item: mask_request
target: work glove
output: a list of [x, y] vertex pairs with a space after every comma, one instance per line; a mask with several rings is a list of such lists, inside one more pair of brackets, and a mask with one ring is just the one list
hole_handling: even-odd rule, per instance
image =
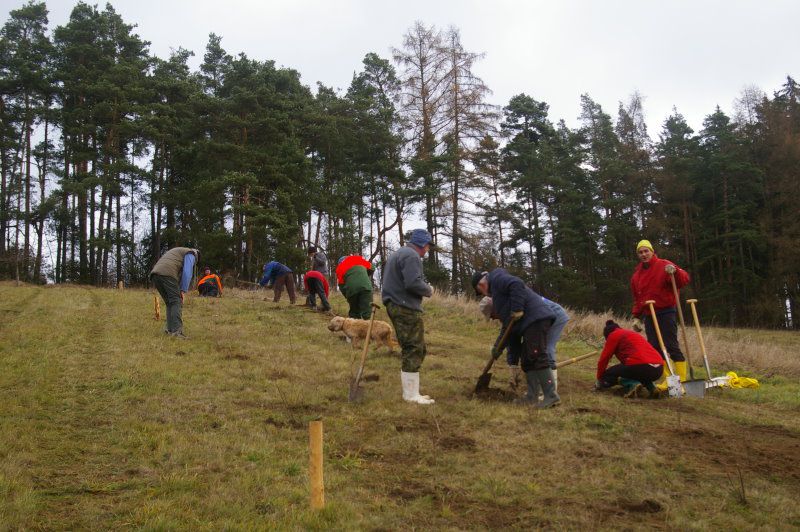
[[511, 313], [511, 319], [513, 320], [517, 320], [521, 319], [524, 315], [524, 311], [520, 310]]
[[642, 321], [638, 318], [634, 318], [633, 321], [632, 325], [632, 329], [636, 332], [642, 332], [644, 329]]
[[665, 270], [667, 274], [673, 275], [676, 271], [676, 267], [674, 265], [670, 264], [669, 264], [665, 266]]
[[498, 346], [493, 346], [491, 350], [491, 355], [495, 361], [498, 359], [502, 351]]

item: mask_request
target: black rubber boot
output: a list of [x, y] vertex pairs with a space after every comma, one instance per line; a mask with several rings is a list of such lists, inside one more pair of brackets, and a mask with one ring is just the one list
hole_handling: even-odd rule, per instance
[[527, 385], [527, 392], [525, 396], [515, 400], [515, 404], [535, 405], [538, 401], [538, 396], [540, 391], [539, 386], [539, 382], [537, 379], [534, 371], [530, 371], [525, 373]]
[[534, 374], [543, 391], [544, 398], [541, 402], [537, 404], [537, 408], [548, 408], [556, 405], [560, 403], [560, 398], [556, 391], [556, 388], [551, 368], [546, 368], [546, 369], [529, 372]]

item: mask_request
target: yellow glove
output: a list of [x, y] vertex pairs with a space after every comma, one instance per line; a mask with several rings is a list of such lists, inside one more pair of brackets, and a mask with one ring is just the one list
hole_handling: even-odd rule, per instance
[[517, 320], [521, 319], [524, 315], [524, 311], [520, 310], [521, 311], [516, 311], [511, 313], [511, 319], [516, 321]]

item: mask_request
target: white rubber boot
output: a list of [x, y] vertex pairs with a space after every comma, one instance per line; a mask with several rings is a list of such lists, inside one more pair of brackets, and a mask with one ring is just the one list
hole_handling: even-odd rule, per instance
[[403, 398], [405, 401], [412, 402], [419, 404], [431, 404], [436, 402], [428, 396], [419, 395], [419, 382], [420, 384], [419, 372], [401, 372], [401, 379], [403, 394]]

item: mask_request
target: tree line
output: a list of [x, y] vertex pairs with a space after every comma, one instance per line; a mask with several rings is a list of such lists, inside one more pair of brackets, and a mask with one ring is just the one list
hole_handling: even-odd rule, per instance
[[302, 270], [308, 244], [320, 245], [331, 258], [360, 252], [379, 267], [412, 227], [426, 226], [440, 245], [426, 260], [426, 275], [440, 290], [465, 293], [473, 270], [502, 266], [523, 277], [543, 294], [575, 308], [627, 312], [630, 304], [628, 281], [636, 260], [634, 246], [642, 237], [651, 239], [658, 254], [685, 267], [692, 274], [691, 294], [699, 299], [704, 318], [722, 324], [796, 328], [800, 282], [800, 222], [792, 204], [800, 189], [800, 88], [791, 77], [770, 96], [753, 87], [743, 91], [732, 117], [716, 107], [695, 133], [676, 109], [653, 140], [645, 126], [642, 96], [634, 94], [619, 104], [615, 118], [585, 93], [578, 127], [550, 118], [548, 104], [522, 92], [501, 107], [489, 104], [490, 89], [473, 69], [483, 55], [465, 50], [458, 30], [414, 23], [388, 58], [369, 52], [345, 92], [318, 83], [315, 92], [302, 83], [298, 71], [226, 52], [219, 36], [211, 33], [198, 71], [188, 65], [194, 53], [180, 48], [164, 59], [149, 54], [149, 46], [111, 6], [75, 5], [68, 22], [49, 31], [47, 5], [31, 1], [10, 13], [0, 35], [0, 276], [33, 282], [145, 284], [152, 264], [169, 246], [184, 245], [200, 248], [202, 263], [252, 282], [266, 261], [275, 259]]

